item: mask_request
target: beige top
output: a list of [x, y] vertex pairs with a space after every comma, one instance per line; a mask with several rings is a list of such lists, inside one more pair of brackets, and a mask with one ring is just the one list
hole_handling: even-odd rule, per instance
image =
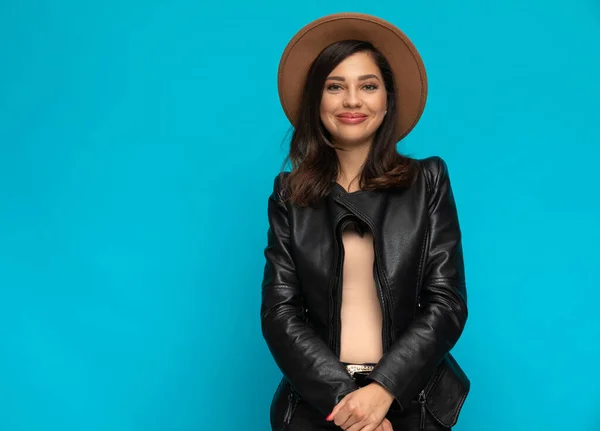
[[374, 277], [374, 260], [373, 237], [371, 233], [367, 231], [362, 236], [349, 226], [342, 234], [344, 249], [341, 320], [341, 340], [340, 361], [359, 364], [364, 363], [377, 363], [383, 355], [382, 338], [382, 315], [380, 303], [378, 299]]

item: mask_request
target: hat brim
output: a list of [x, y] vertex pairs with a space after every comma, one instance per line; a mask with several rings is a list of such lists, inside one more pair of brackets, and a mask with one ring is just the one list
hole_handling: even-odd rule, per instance
[[281, 57], [278, 72], [278, 89], [281, 105], [292, 125], [296, 126], [296, 120], [306, 77], [311, 64], [321, 51], [334, 42], [350, 39], [371, 42], [387, 59], [393, 72], [396, 89], [396, 141], [400, 141], [414, 128], [424, 111], [427, 95], [427, 78], [425, 68], [421, 57], [414, 45], [404, 33], [392, 24], [375, 16], [357, 13], [339, 13], [323, 17], [310, 23], [297, 32], [287, 45]]

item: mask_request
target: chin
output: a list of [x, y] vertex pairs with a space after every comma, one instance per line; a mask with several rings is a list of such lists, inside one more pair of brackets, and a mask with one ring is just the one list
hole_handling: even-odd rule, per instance
[[350, 144], [359, 144], [364, 142], [370, 139], [372, 135], [366, 134], [343, 134], [339, 135], [333, 135], [334, 140], [345, 143]]

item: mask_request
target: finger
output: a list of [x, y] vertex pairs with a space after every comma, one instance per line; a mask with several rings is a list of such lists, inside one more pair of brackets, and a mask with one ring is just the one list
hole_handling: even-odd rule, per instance
[[381, 425], [383, 429], [382, 431], [393, 431], [393, 427], [390, 421], [386, 418], [385, 417]]
[[346, 430], [347, 431], [362, 431], [362, 430], [365, 425], [365, 421], [363, 416], [361, 419], [361, 417], [354, 414], [349, 416], [348, 420], [341, 425], [341, 428]]
[[[349, 409], [348, 405], [346, 405], [338, 411], [334, 419], [334, 423], [338, 426], [342, 427], [344, 429], [345, 429], [350, 425], [356, 421], [351, 419], [352, 415], [352, 411]], [[353, 422], [349, 422], [344, 428], [342, 424], [346, 424], [349, 420], [349, 418]]]
[[342, 408], [345, 404], [345, 399], [343, 399], [337, 404], [336, 404], [331, 412], [325, 419], [329, 421], [335, 419], [335, 418], [338, 413]]
[[339, 425], [338, 426], [343, 429], [347, 431], [357, 431], [361, 429], [359, 425], [360, 425], [360, 421], [358, 421], [356, 417], [352, 415], [350, 415], [346, 420]]
[[360, 431], [374, 431], [382, 426], [380, 425], [382, 424], [371, 423], [370, 424], [366, 424], [364, 427], [360, 428]]
[[356, 421], [354, 424], [347, 428], [345, 428], [341, 427], [347, 431], [362, 431], [364, 430], [365, 422], [363, 421]]
[[368, 418], [363, 420], [358, 422], [351, 427], [346, 430], [347, 431], [383, 431], [381, 427], [381, 424], [377, 424], [376, 422], [369, 422]]
[[347, 417], [345, 421], [340, 421], [339, 426], [346, 430], [354, 431], [353, 426], [358, 430], [361, 430], [361, 427], [356, 428], [357, 424], [364, 424], [366, 416], [362, 410], [351, 402], [350, 401], [340, 413], [338, 416], [339, 418], [342, 413], [346, 414], [347, 412]]

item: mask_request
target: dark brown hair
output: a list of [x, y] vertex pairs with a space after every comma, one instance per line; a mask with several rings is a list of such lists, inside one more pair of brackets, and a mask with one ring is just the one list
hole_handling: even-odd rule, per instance
[[313, 62], [308, 72], [296, 122], [297, 126], [292, 135], [289, 153], [284, 160], [282, 168], [282, 181], [284, 166], [291, 160], [292, 168], [285, 184], [286, 192], [286, 199], [299, 206], [308, 206], [314, 204], [327, 195], [331, 187], [337, 178], [339, 164], [330, 134], [321, 121], [320, 116], [320, 106], [323, 89], [327, 77], [336, 66], [349, 56], [358, 52], [369, 52], [381, 72], [387, 94], [387, 112], [382, 123], [376, 132], [373, 143], [361, 173], [359, 185], [362, 190], [407, 187], [413, 180], [417, 172], [414, 160], [398, 153], [394, 137], [396, 112], [396, 92], [393, 75], [389, 63], [381, 53], [368, 41], [346, 40], [334, 43], [325, 48]]

